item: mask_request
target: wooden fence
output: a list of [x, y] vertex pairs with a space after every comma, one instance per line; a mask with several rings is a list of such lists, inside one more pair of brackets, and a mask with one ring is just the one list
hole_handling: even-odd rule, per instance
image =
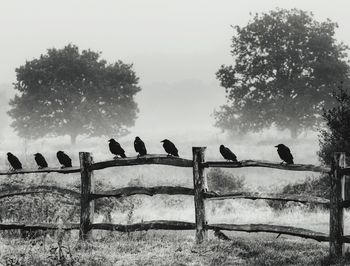
[[[331, 167], [298, 164], [290, 165], [284, 165], [263, 161], [248, 160], [237, 162], [205, 161], [205, 147], [192, 147], [193, 160], [191, 160], [163, 155], [151, 155], [98, 162], [94, 163], [92, 155], [88, 152], [79, 152], [80, 167], [61, 168], [48, 168], [36, 170], [25, 169], [14, 172], [0, 171], [0, 175], [5, 175], [52, 172], [65, 174], [81, 172], [81, 192], [53, 186], [44, 186], [30, 187], [20, 190], [0, 191], [0, 198], [37, 193], [57, 193], [68, 194], [80, 200], [81, 211], [79, 224], [67, 223], [62, 225], [52, 224], [35, 224], [1, 223], [0, 230], [18, 229], [29, 230], [68, 230], [77, 229], [81, 240], [88, 239], [93, 229], [127, 232], [153, 229], [176, 230], [196, 230], [196, 242], [201, 243], [207, 239], [207, 230], [222, 230], [252, 232], [263, 232], [283, 234], [312, 239], [319, 241], [330, 241], [330, 256], [341, 256], [344, 252], [344, 243], [350, 243], [350, 236], [344, 236], [344, 226], [343, 209], [350, 206], [350, 192], [348, 178], [350, 171], [346, 164], [345, 153], [335, 153], [333, 162]], [[205, 200], [223, 200], [225, 199], [248, 199], [255, 200], [259, 199], [318, 204], [328, 206], [330, 211], [330, 227], [329, 234], [322, 233], [297, 227], [263, 224], [208, 224], [206, 217]], [[308, 171], [326, 173], [330, 176], [331, 184], [330, 200], [323, 198], [307, 195], [293, 195], [252, 192], [235, 192], [223, 194], [208, 190], [205, 169], [212, 167], [228, 168], [259, 167], [272, 168], [293, 171]], [[194, 196], [195, 210], [195, 223], [190, 222], [158, 220], [125, 225], [121, 224], [99, 223], [94, 223], [94, 200], [103, 197], [111, 197], [120, 198], [138, 194], [153, 196], [157, 194], [180, 195], [189, 195]], [[94, 191], [94, 171], [112, 167], [139, 165], [154, 164], [193, 168], [193, 188], [174, 186], [137, 187], [126, 187], [108, 191]]]

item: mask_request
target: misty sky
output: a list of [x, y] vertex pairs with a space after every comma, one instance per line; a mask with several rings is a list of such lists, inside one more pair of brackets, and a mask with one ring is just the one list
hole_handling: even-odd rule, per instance
[[295, 7], [314, 12], [316, 19], [321, 20], [328, 18], [340, 24], [335, 37], [350, 45], [349, 1], [304, 1], [265, 1], [234, 1], [230, 0], [210, 1], [159, 0], [137, 1], [112, 1], [70, 0], [50, 1], [46, 0], [18, 1], [8, 1], [0, 0], [0, 84], [10, 84], [15, 81], [15, 68], [45, 52], [47, 48], [55, 47], [60, 48], [69, 43], [73, 43], [84, 49], [88, 48], [102, 52], [102, 57], [111, 62], [121, 59], [126, 63], [134, 63], [134, 69], [140, 78], [140, 85], [144, 90], [136, 97], [141, 111], [134, 130], [151, 130], [149, 122], [154, 120], [160, 121], [165, 128], [175, 125], [179, 128], [192, 127], [212, 128], [213, 120], [210, 116], [214, 108], [225, 102], [224, 91], [215, 79], [215, 73], [221, 64], [232, 63], [229, 51], [233, 30], [230, 25], [245, 25], [250, 17], [249, 13], [267, 11], [278, 7], [291, 8]]

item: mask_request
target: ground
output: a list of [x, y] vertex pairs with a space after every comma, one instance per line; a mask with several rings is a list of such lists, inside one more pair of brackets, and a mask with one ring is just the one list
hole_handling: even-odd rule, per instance
[[[104, 232], [96, 232], [93, 241], [83, 244], [78, 243], [76, 233], [62, 237], [52, 236], [40, 237], [33, 240], [25, 240], [18, 238], [2, 238], [0, 246], [0, 265], [107, 265], [242, 265], [322, 265], [350, 265], [350, 260], [349, 256], [342, 260], [331, 263], [327, 256], [328, 252], [328, 243], [320, 243], [316, 241], [284, 236], [277, 238], [275, 234], [255, 233], [226, 233], [234, 240], [230, 241], [217, 240], [210, 232], [208, 242], [201, 245], [196, 245], [194, 239], [194, 232], [154, 231], [127, 234]], [[62, 239], [62, 244], [58, 243], [57, 239]]]

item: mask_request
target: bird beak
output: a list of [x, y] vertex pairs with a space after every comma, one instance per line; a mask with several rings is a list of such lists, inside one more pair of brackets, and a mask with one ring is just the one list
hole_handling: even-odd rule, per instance
[[279, 145], [275, 146], [273, 147], [279, 147], [277, 146]]

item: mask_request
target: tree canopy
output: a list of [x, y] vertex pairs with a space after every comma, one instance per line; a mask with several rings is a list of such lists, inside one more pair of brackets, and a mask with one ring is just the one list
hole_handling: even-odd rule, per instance
[[301, 130], [312, 128], [321, 121], [322, 108], [333, 106], [332, 90], [338, 82], [347, 78], [349, 68], [346, 60], [348, 47], [341, 43], [337, 43], [334, 37], [337, 24], [329, 20], [322, 22], [316, 21], [311, 13], [296, 9], [289, 10], [283, 9], [278, 9], [262, 14], [256, 14], [245, 27], [234, 26], [235, 34], [232, 39], [231, 53], [234, 59], [234, 65], [222, 65], [217, 73], [217, 77], [226, 91], [227, 103], [214, 113], [217, 126], [225, 130], [244, 133], [248, 131], [257, 131], [274, 125], [280, 129], [290, 129], [293, 137], [296, 137]]
[[336, 101], [336, 105], [334, 107], [327, 110], [325, 109], [322, 116], [325, 122], [325, 128], [320, 131], [320, 137], [319, 141], [320, 147], [319, 155], [322, 161], [327, 164], [331, 164], [332, 158], [334, 152], [346, 152], [349, 157], [350, 145], [350, 96], [349, 91], [343, 84], [339, 87], [338, 91], [334, 92], [334, 97]]
[[134, 99], [135, 94], [140, 91], [138, 84], [138, 79], [130, 64], [125, 64], [121, 61], [110, 64], [100, 58], [100, 53], [89, 50], [84, 50], [80, 52], [77, 46], [70, 44], [61, 49], [48, 49], [46, 54], [40, 56], [40, 58], [28, 61], [23, 65], [16, 69], [17, 80], [13, 87], [19, 92], [10, 102], [11, 107], [9, 114], [14, 120], [12, 125], [19, 136], [36, 139], [47, 135], [58, 136], [67, 134], [71, 136], [71, 142], [75, 143], [76, 136], [83, 134], [90, 136], [121, 136], [128, 133], [127, 127], [134, 126], [138, 109], [137, 104]]

